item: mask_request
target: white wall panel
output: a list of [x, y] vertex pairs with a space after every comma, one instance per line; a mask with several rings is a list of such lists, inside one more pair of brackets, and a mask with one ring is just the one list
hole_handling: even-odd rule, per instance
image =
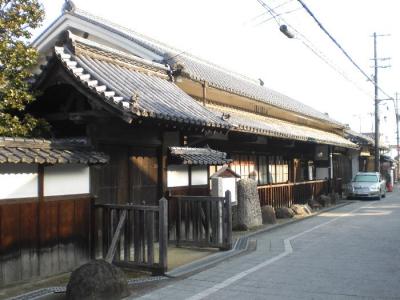
[[61, 195], [82, 194], [89, 193], [90, 189], [89, 168], [87, 165], [75, 164], [68, 164], [64, 165], [57, 165], [53, 166], [45, 167], [44, 176], [44, 196], [56, 196]]
[[191, 173], [192, 178], [191, 179], [191, 184], [194, 185], [207, 185], [208, 181], [208, 167], [206, 166], [192, 166]]
[[31, 197], [38, 197], [38, 177], [37, 172], [38, 166], [35, 164], [0, 164], [0, 199], [24, 198]]
[[187, 165], [169, 165], [168, 168], [167, 179], [167, 183], [168, 187], [173, 187], [188, 186], [189, 182], [189, 178], [188, 167]]

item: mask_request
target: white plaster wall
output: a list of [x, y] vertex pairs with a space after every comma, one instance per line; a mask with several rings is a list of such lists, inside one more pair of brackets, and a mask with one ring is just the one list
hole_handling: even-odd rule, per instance
[[193, 166], [191, 172], [191, 176], [192, 176], [191, 180], [191, 184], [194, 185], [207, 185], [208, 181], [208, 177], [207, 166]]
[[318, 180], [322, 180], [326, 178], [329, 178], [329, 168], [318, 168], [317, 166], [316, 170], [316, 174], [315, 179]]
[[44, 196], [56, 196], [60, 195], [83, 194], [89, 193], [90, 189], [90, 177], [89, 168], [87, 165], [75, 164], [67, 164], [63, 165], [57, 165], [45, 167], [44, 174]]
[[38, 197], [38, 177], [37, 173], [38, 167], [36, 164], [0, 164], [0, 199], [24, 198], [31, 197]]
[[170, 165], [168, 166], [167, 175], [167, 186], [169, 187], [173, 187], [188, 186], [189, 182], [189, 179], [188, 166], [184, 165]]

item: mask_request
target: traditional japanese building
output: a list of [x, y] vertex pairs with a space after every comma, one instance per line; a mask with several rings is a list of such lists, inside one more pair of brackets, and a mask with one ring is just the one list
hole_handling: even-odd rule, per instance
[[[328, 179], [339, 178], [351, 171], [351, 159], [348, 149], [358, 149], [358, 145], [345, 138], [346, 126], [304, 104], [263, 86], [260, 82], [228, 70], [76, 8], [71, 1], [67, 1], [61, 16], [50, 25], [32, 44], [40, 50], [42, 71], [38, 73], [36, 88], [42, 92], [42, 97], [30, 108], [33, 113], [46, 119], [51, 123], [55, 137], [85, 136], [95, 149], [107, 153], [110, 157], [110, 163], [102, 169], [91, 171], [91, 193], [98, 195], [99, 202], [114, 202], [155, 203], [162, 195], [179, 193], [198, 194], [209, 194], [209, 177], [222, 164], [229, 163], [233, 170], [243, 178], [251, 176], [256, 179], [261, 189], [282, 189], [261, 195], [269, 195], [269, 202], [278, 192], [282, 205], [289, 205], [295, 195], [287, 192], [295, 186], [302, 186], [303, 198], [315, 192]], [[185, 157], [184, 151], [189, 156], [195, 152], [194, 148], [206, 148], [210, 150], [197, 150], [203, 158], [191, 160], [191, 164], [177, 163], [177, 156]], [[218, 150], [221, 155], [218, 160], [213, 159]]]
[[[32, 44], [40, 51], [40, 60], [34, 88], [41, 93], [37, 100], [28, 108], [32, 114], [46, 119], [51, 125], [52, 141], [0, 139], [0, 174], [3, 186], [0, 192], [1, 206], [1, 241], [2, 257], [1, 274], [9, 273], [7, 280], [0, 281], [0, 285], [23, 280], [67, 271], [92, 257], [94, 225], [94, 206], [91, 200], [96, 196], [96, 203], [104, 209], [110, 204], [144, 204], [140, 227], [136, 224], [134, 236], [140, 236], [140, 245], [149, 240], [154, 242], [155, 216], [166, 214], [165, 205], [161, 213], [160, 197], [182, 195], [210, 195], [210, 177], [225, 176], [225, 170], [232, 175], [227, 185], [232, 186], [237, 177], [255, 179], [258, 185], [261, 204], [268, 204], [278, 207], [304, 202], [326, 191], [329, 181], [331, 190], [339, 190], [343, 181], [348, 181], [354, 168], [359, 146], [348, 138], [347, 127], [315, 109], [266, 87], [260, 82], [228, 70], [76, 8], [71, 1], [66, 1], [63, 12]], [[14, 175], [21, 180], [21, 186], [8, 186], [5, 182]], [[103, 253], [109, 245], [110, 230], [101, 236], [105, 239]], [[139, 248], [135, 243], [135, 258], [142, 263]], [[166, 218], [161, 218], [160, 227], [165, 234]], [[150, 210], [152, 215], [146, 220], [144, 210]], [[150, 228], [145, 239], [144, 223]], [[100, 163], [103, 167], [88, 167]], [[64, 141], [75, 141], [72, 146]]]

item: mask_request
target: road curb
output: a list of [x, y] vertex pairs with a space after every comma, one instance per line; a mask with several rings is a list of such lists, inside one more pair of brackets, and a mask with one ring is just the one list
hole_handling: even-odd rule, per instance
[[184, 277], [190, 274], [198, 272], [204, 270], [221, 262], [228, 259], [241, 254], [249, 250], [249, 242], [250, 238], [256, 235], [279, 229], [286, 226], [317, 216], [323, 213], [331, 211], [345, 206], [351, 204], [355, 203], [355, 201], [349, 201], [337, 205], [332, 207], [325, 208], [316, 212], [311, 215], [306, 216], [300, 219], [291, 220], [285, 223], [275, 225], [257, 230], [253, 232], [248, 233], [236, 239], [233, 246], [233, 249], [226, 251], [217, 253], [194, 261], [179, 267], [171, 271], [166, 273], [166, 276], [173, 278]]
[[[325, 208], [314, 213], [310, 215], [304, 216], [303, 218], [299, 219], [292, 219], [289, 221], [285, 223], [272, 225], [272, 226], [260, 229], [250, 233], [243, 235], [248, 238], [249, 238], [259, 234], [274, 230], [279, 229], [288, 225], [303, 221], [310, 218], [314, 217], [326, 212], [333, 210], [355, 203], [355, 201], [348, 201], [331, 207]], [[241, 236], [239, 239], [242, 238]]]

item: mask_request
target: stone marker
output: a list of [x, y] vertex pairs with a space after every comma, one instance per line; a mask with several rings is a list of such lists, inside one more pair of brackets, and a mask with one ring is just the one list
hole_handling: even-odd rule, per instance
[[115, 300], [127, 297], [129, 293], [126, 276], [122, 270], [111, 264], [110, 264], [103, 260], [95, 260], [81, 266], [72, 272], [69, 282], [67, 286], [66, 295], [68, 300], [90, 300], [94, 299], [99, 300]]
[[321, 204], [319, 202], [314, 199], [310, 199], [308, 202], [308, 205], [312, 208], [310, 209], [317, 210], [321, 208]]
[[292, 209], [285, 207], [281, 207], [283, 208], [278, 208], [274, 211], [276, 211], [276, 217], [279, 218], [290, 218], [294, 217], [295, 214]]
[[339, 194], [337, 193], [332, 193], [331, 195], [330, 193], [331, 203], [332, 205], [336, 205], [337, 201], [338, 203], [339, 198]]
[[261, 206], [262, 220], [263, 224], [274, 224], [276, 223], [276, 219], [275, 210], [272, 206], [266, 205], [262, 207]]
[[330, 206], [331, 202], [331, 197], [327, 195], [320, 195], [320, 196], [317, 201], [321, 204], [322, 207], [326, 207]]
[[237, 223], [235, 227], [242, 229], [247, 229], [258, 226], [262, 225], [262, 218], [259, 198], [257, 188], [257, 184], [255, 180], [249, 179], [243, 179], [238, 181], [237, 187], [238, 193], [237, 216]]

